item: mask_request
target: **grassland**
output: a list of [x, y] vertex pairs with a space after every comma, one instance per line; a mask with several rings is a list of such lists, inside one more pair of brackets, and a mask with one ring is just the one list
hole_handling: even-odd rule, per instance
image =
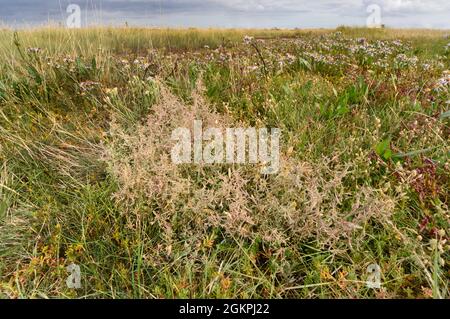
[[[0, 298], [440, 298], [449, 298], [449, 204], [450, 167], [449, 152], [450, 51], [448, 31], [339, 28], [335, 30], [202, 30], [96, 29], [70, 30], [48, 28], [15, 32], [5, 28], [0, 33]], [[275, 127], [282, 129], [282, 167], [278, 175], [264, 176], [252, 165], [177, 166], [167, 160], [167, 141], [173, 128], [185, 125], [194, 118], [221, 125]], [[382, 288], [376, 291], [365, 286], [367, 265], [376, 263], [382, 268]], [[81, 266], [82, 290], [72, 290], [66, 286], [67, 266], [73, 262]]]

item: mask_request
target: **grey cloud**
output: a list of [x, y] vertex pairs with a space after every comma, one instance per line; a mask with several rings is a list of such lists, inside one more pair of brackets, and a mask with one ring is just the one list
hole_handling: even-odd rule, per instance
[[450, 28], [450, 0], [290, 0], [108, 0], [0, 0], [0, 19], [8, 24], [40, 24], [45, 23], [49, 20], [63, 22], [67, 15], [65, 9], [69, 3], [79, 4], [81, 8], [87, 24], [93, 22], [108, 24], [122, 24], [126, 21], [134, 25], [189, 26], [251, 27], [331, 27], [341, 25], [365, 25], [366, 9], [369, 4], [378, 4], [382, 10], [382, 16], [387, 25], [402, 27], [428, 26]]

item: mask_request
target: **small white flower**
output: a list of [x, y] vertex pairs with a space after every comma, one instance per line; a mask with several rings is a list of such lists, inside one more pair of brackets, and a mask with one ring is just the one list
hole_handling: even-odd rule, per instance
[[101, 83], [97, 82], [88, 80], [80, 83], [80, 88], [82, 92], [86, 92], [89, 91], [94, 88], [101, 85], [99, 84]]
[[436, 89], [437, 91], [444, 90], [448, 89], [450, 86], [450, 72], [448, 71], [444, 71], [443, 75], [444, 76], [437, 80], [436, 85]]
[[106, 94], [110, 95], [111, 96], [117, 96], [118, 94], [118, 88], [116, 87], [112, 88], [108, 88], [105, 90]]
[[31, 53], [36, 54], [40, 53], [42, 50], [41, 48], [33, 47], [29, 47], [28, 49], [27, 47], [27, 52], [31, 54]]
[[74, 59], [73, 59], [69, 57], [65, 57], [63, 60], [64, 63], [70, 64], [75, 62]]
[[246, 35], [244, 38], [244, 43], [248, 45], [249, 44], [250, 44], [254, 41], [254, 37], [253, 37]]

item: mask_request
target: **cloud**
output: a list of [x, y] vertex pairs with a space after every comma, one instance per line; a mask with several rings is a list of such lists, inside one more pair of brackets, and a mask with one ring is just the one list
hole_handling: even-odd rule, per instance
[[[447, 12], [450, 21], [450, 0], [318, 0], [314, 1], [308, 0], [209, 0], [233, 9], [250, 11], [255, 10], [280, 11], [290, 11], [305, 10], [313, 12], [339, 12], [344, 13], [349, 12], [358, 13], [371, 4], [377, 4], [386, 12], [397, 12], [412, 13], [416, 14], [420, 13], [443, 12]], [[203, 2], [209, 2], [207, 0]]]
[[49, 21], [63, 21], [66, 14], [65, 9], [69, 3], [79, 4], [86, 16], [102, 16], [101, 23], [108, 23], [122, 24], [126, 21], [136, 25], [201, 26], [252, 27], [331, 27], [341, 25], [364, 25], [367, 15], [366, 8], [373, 3], [381, 7], [383, 20], [388, 26], [407, 27], [428, 26], [446, 28], [450, 28], [450, 0], [291, 0], [38, 0], [1, 0], [0, 21], [13, 24], [18, 21], [34, 24]]
[[250, 10], [283, 11], [312, 11], [321, 12], [339, 9], [351, 8], [355, 9], [362, 5], [362, 0], [345, 0], [341, 1], [335, 0], [324, 0], [320, 1], [302, 0], [211, 0], [214, 2], [219, 3], [233, 9], [252, 11]]
[[364, 4], [378, 4], [386, 12], [392, 12], [415, 13], [426, 13], [447, 11], [448, 14], [450, 14], [450, 1], [448, 0], [390, 0], [364, 0]]

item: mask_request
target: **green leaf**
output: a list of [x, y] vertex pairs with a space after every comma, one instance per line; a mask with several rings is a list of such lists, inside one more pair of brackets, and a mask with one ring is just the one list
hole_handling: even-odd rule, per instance
[[388, 138], [379, 143], [376, 147], [375, 150], [378, 155], [384, 159], [387, 160], [391, 159], [393, 154], [391, 148], [390, 150], [390, 146], [391, 138]]
[[300, 57], [299, 58], [298, 60], [300, 65], [301, 66], [307, 69], [307, 70], [311, 70], [311, 66], [309, 62], [306, 60]]
[[445, 113], [441, 114], [440, 119], [444, 119], [450, 117], [450, 111], [446, 111], [448, 112], [443, 112]]
[[0, 223], [3, 220], [6, 215], [7, 209], [8, 209], [8, 205], [5, 201], [1, 200], [0, 201]]
[[91, 61], [91, 66], [94, 71], [98, 70], [97, 69], [97, 64], [96, 59], [94, 56]]
[[376, 153], [381, 156], [383, 155], [385, 151], [389, 148], [390, 142], [391, 140], [389, 139], [387, 139], [379, 143], [376, 147]]
[[418, 150], [413, 151], [405, 153], [399, 153], [394, 155], [394, 157], [400, 158], [411, 157], [422, 154], [429, 152], [436, 149], [438, 147], [434, 147], [430, 148]]
[[391, 150], [389, 149], [385, 151], [383, 155], [383, 157], [386, 161], [387, 160], [391, 159], [393, 154]]
[[37, 84], [41, 85], [43, 81], [42, 78], [39, 73], [34, 66], [30, 65], [27, 68], [27, 70], [29, 74], [34, 80]]
[[350, 108], [346, 105], [339, 105], [337, 109], [336, 108], [337, 114], [338, 115], [340, 115], [341, 116], [346, 114], [350, 112]]

